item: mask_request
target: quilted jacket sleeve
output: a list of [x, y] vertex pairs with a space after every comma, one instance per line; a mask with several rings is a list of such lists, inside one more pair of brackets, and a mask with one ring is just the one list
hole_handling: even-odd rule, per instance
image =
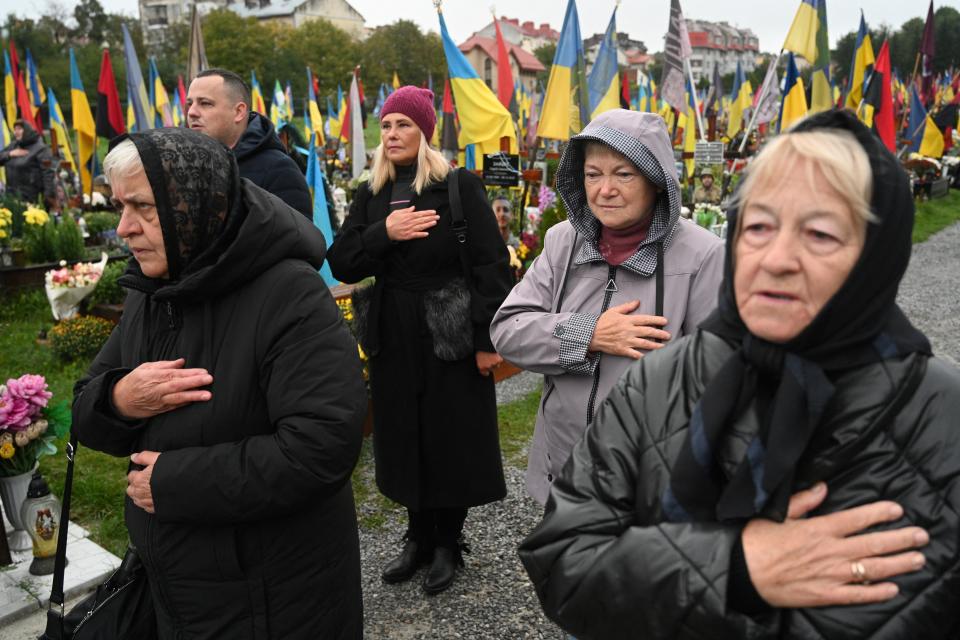
[[596, 420], [576, 447], [552, 489], [543, 521], [520, 546], [520, 557], [532, 579], [545, 613], [579, 639], [645, 638], [768, 638], [761, 623], [774, 624], [776, 612], [759, 622], [727, 609], [726, 583], [731, 551], [739, 536], [741, 527], [710, 523], [668, 523], [661, 520], [642, 496], [659, 495], [668, 476], [665, 456], [657, 449], [674, 436], [652, 423], [644, 408], [644, 379], [671, 380], [669, 372], [643, 370], [656, 359], [659, 365], [670, 358], [645, 358], [632, 367], [609, 396]]

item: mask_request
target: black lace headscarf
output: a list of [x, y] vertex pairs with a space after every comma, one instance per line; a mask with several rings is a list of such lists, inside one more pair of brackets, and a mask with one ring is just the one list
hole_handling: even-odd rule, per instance
[[136, 146], [155, 199], [167, 257], [169, 280], [174, 281], [213, 263], [235, 236], [238, 223], [240, 197], [239, 192], [240, 179], [237, 164], [231, 151], [221, 143], [206, 135], [183, 128], [164, 128], [120, 136], [111, 141], [111, 149], [127, 138]]
[[[736, 233], [728, 233], [724, 277], [717, 310], [700, 325], [703, 330], [722, 336], [739, 347], [707, 384], [691, 416], [686, 442], [671, 472], [671, 482], [661, 499], [664, 513], [672, 521], [742, 521], [759, 514], [783, 521], [793, 487], [794, 472], [835, 392], [831, 377], [838, 372], [913, 353], [932, 353], [926, 337], [911, 325], [896, 303], [897, 291], [911, 254], [914, 206], [908, 177], [878, 138], [848, 111], [832, 110], [812, 116], [793, 128], [789, 134], [818, 130], [840, 130], [850, 132], [868, 155], [873, 181], [870, 208], [877, 221], [868, 224], [863, 250], [844, 283], [802, 332], [786, 343], [774, 344], [752, 335], [743, 323], [736, 304], [733, 261]], [[753, 400], [763, 409], [758, 431], [732, 475], [727, 478], [718, 461], [723, 442], [740, 413]], [[738, 210], [729, 211], [729, 229], [737, 229]]]

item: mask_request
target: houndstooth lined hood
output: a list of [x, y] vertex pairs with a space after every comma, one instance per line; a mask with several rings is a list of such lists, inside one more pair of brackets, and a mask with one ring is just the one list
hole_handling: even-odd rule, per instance
[[587, 141], [598, 141], [608, 145], [631, 160], [646, 178], [658, 187], [664, 189], [654, 206], [653, 218], [646, 239], [632, 256], [621, 265], [643, 276], [651, 276], [656, 268], [656, 244], [662, 242], [665, 248], [669, 245], [676, 228], [681, 206], [681, 199], [672, 146], [664, 121], [659, 115], [616, 109], [602, 114], [588, 124], [582, 132], [571, 139], [562, 157], [557, 171], [556, 188], [566, 207], [569, 219], [574, 228], [588, 240], [583, 245], [575, 260], [576, 265], [603, 260], [596, 242], [599, 237], [600, 223], [589, 208], [584, 187], [584, 149]]

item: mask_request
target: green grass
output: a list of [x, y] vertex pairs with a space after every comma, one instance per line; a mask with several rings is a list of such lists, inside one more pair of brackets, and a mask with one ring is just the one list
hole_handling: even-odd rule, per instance
[[537, 390], [514, 402], [499, 407], [498, 413], [501, 449], [503, 457], [507, 463], [518, 467], [525, 468], [527, 463], [525, 448], [532, 438], [541, 392]]
[[919, 203], [916, 208], [916, 217], [912, 237], [914, 244], [926, 241], [931, 235], [960, 220], [960, 191], [951, 189], [946, 197]]
[[[71, 401], [73, 385], [85, 372], [88, 362], [63, 362], [54, 356], [48, 346], [36, 343], [38, 331], [53, 326], [53, 321], [45, 295], [40, 289], [25, 293], [0, 297], [0, 383], [28, 372], [44, 375], [53, 394], [52, 402]], [[81, 447], [77, 457], [71, 513], [71, 519], [88, 529], [96, 542], [116, 555], [122, 555], [127, 543], [127, 534], [123, 519], [123, 508], [126, 479], [127, 461], [85, 449]], [[68, 439], [64, 438], [57, 442], [58, 454], [41, 458], [40, 469], [57, 495], [62, 496], [66, 462], [63, 452]]]

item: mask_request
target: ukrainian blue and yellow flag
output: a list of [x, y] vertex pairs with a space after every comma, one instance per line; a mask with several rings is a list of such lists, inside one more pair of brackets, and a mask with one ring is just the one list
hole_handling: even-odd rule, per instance
[[268, 115], [268, 113], [261, 87], [256, 76], [255, 71], [251, 71], [251, 101], [250, 110], [257, 112], [263, 115]]
[[813, 65], [810, 112], [814, 113], [829, 109], [833, 106], [833, 95], [829, 75], [830, 56], [827, 27], [826, 0], [802, 0], [782, 48], [802, 56]]
[[28, 93], [33, 110], [34, 119], [39, 122], [38, 115], [43, 102], [47, 99], [45, 90], [39, 76], [38, 70], [31, 53], [28, 48], [26, 51], [27, 73], [28, 71], [27, 84]]
[[61, 157], [67, 160], [74, 171], [76, 171], [76, 164], [69, 143], [69, 139], [67, 133], [67, 126], [61, 110], [51, 87], [48, 91], [48, 106], [50, 126], [52, 130], [56, 132], [57, 144], [59, 148]]
[[332, 140], [338, 139], [340, 135], [340, 126], [338, 113], [334, 110], [330, 96], [327, 96], [326, 101], [327, 105], [326, 135]]
[[155, 58], [151, 57], [149, 61], [150, 91], [150, 97], [151, 103], [155, 116], [155, 127], [169, 127], [174, 126], [171, 104], [168, 93], [163, 85], [160, 75], [157, 68]]
[[857, 110], [863, 97], [863, 92], [875, 61], [870, 34], [868, 30], [862, 10], [861, 11], [861, 18], [851, 65], [851, 74], [847, 89], [847, 94], [844, 107]]
[[778, 131], [786, 131], [793, 123], [807, 116], [808, 110], [804, 86], [795, 62], [794, 55], [791, 51], [788, 55], [780, 115], [778, 121]]
[[[543, 102], [537, 134], [542, 138], [565, 140], [569, 139], [571, 132], [577, 133], [589, 119], [589, 98], [587, 94], [584, 55], [575, 0], [568, 0], [567, 8], [558, 45], [555, 54]], [[571, 109], [571, 104], [580, 106], [576, 109]]]
[[589, 75], [588, 82], [590, 116], [591, 120], [604, 112], [613, 109], [620, 108], [620, 87], [617, 60], [616, 11], [615, 7], [603, 39], [596, 59]]
[[940, 159], [944, 152], [944, 138], [942, 133], [934, 122], [932, 118], [926, 111], [914, 85], [911, 89], [911, 98], [910, 115], [908, 127], [909, 150], [931, 158]]
[[305, 117], [309, 122], [309, 128], [316, 136], [316, 141], [318, 145], [325, 146], [325, 139], [323, 129], [323, 119], [318, 107], [317, 97], [314, 89], [312, 71], [307, 66], [308, 92], [308, 103]]
[[[136, 52], [127, 25], [122, 23], [122, 29], [124, 40], [124, 53], [129, 105], [128, 109], [132, 110], [136, 126], [135, 131], [145, 131], [153, 128], [153, 109], [149, 97], [147, 88], [144, 83]], [[128, 130], [134, 130], [129, 127], [128, 121]]]
[[688, 77], [685, 82], [687, 105], [685, 116], [684, 130], [683, 149], [684, 153], [690, 155], [684, 160], [687, 179], [692, 176], [695, 169], [695, 159], [693, 155], [695, 151], [697, 138], [697, 126], [696, 103], [694, 97], [694, 90], [690, 83]]
[[92, 175], [95, 162], [96, 140], [95, 122], [84, 89], [75, 58], [74, 50], [70, 48], [71, 98], [73, 127], [77, 136], [77, 147], [79, 171], [83, 193], [88, 194], [92, 193]]
[[344, 133], [344, 121], [347, 116], [347, 95], [342, 91], [342, 87], [338, 82], [337, 117], [337, 127], [338, 137], [344, 142], [348, 142], [347, 134]]
[[4, 85], [6, 109], [6, 117], [5, 124], [11, 128], [16, 118], [17, 111], [16, 90], [16, 85], [11, 67], [8, 51], [4, 50], [4, 60], [5, 66]]
[[[322, 233], [328, 247], [333, 243], [334, 237], [333, 231], [330, 221], [328, 205], [326, 198], [324, 183], [325, 178], [322, 164], [318, 156], [318, 150], [316, 144], [316, 137], [312, 135], [310, 139], [306, 177], [306, 181], [311, 192], [313, 207], [313, 223]], [[327, 261], [325, 259], [319, 271], [328, 286], [332, 287], [340, 284], [334, 277]]]
[[449, 35], [442, 12], [438, 9], [442, 42], [447, 63], [450, 82], [459, 115], [459, 143], [461, 147], [470, 143], [476, 144], [482, 154], [500, 152], [500, 138], [505, 137], [511, 138], [510, 149], [511, 153], [516, 153], [518, 148], [517, 134], [511, 114], [492, 91], [480, 78]]
[[726, 133], [727, 137], [732, 139], [741, 129], [746, 110], [752, 106], [752, 93], [750, 85], [745, 76], [741, 63], [738, 60], [733, 87], [730, 97], [729, 115]]

